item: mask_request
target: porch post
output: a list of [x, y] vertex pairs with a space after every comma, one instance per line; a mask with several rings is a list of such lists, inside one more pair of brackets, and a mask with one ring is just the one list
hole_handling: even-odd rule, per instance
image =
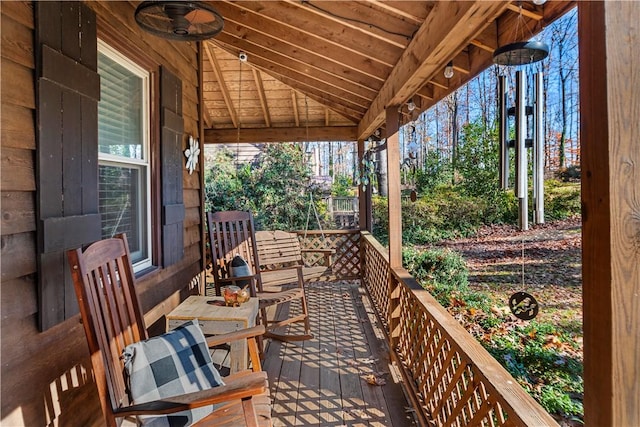
[[391, 268], [402, 267], [402, 225], [400, 167], [399, 128], [399, 107], [395, 105], [386, 108], [386, 128], [387, 162], [388, 198], [389, 234], [389, 260]]
[[583, 276], [585, 420], [587, 426], [640, 426], [640, 382], [638, 377], [640, 370], [640, 141], [640, 87], [638, 80], [640, 69], [637, 52], [640, 35], [640, 3], [620, 1], [578, 2], [579, 14], [580, 84], [582, 196], [582, 262]]
[[[362, 189], [362, 185], [358, 186], [359, 222], [359, 227], [361, 231], [367, 231], [372, 232], [372, 210], [371, 195], [372, 183], [369, 183], [364, 191]], [[359, 167], [363, 166], [361, 162], [365, 154], [365, 141], [361, 137], [357, 142], [357, 166]]]

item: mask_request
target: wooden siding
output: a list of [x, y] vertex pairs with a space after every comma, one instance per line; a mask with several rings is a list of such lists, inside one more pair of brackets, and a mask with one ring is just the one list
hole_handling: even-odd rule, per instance
[[[72, 318], [42, 333], [38, 331], [35, 203], [36, 173], [34, 35], [34, 15], [32, 2], [1, 2], [1, 160], [1, 279], [0, 286], [2, 322], [1, 333], [2, 374], [0, 425], [32, 425], [99, 426], [103, 424], [101, 412], [92, 380], [86, 340], [78, 317]], [[140, 278], [138, 282], [147, 324], [164, 324], [162, 316], [175, 307], [196, 283], [191, 280], [201, 272], [202, 234], [200, 183], [202, 158], [191, 176], [182, 165], [185, 209], [184, 230], [184, 258], [169, 268], [161, 269]], [[99, 38], [109, 26], [115, 26], [122, 37], [130, 41], [133, 49], [142, 51], [158, 64], [165, 65], [183, 81], [184, 150], [187, 146], [187, 135], [200, 136], [201, 126], [198, 119], [198, 51], [195, 43], [171, 43], [139, 31], [133, 19], [134, 6], [127, 2], [86, 3], [97, 13]]]

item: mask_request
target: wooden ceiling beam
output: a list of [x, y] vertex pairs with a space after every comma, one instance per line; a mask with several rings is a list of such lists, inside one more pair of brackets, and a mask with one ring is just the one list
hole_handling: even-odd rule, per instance
[[449, 55], [464, 48], [472, 40], [491, 22], [505, 10], [509, 3], [498, 1], [476, 1], [474, 2], [436, 2], [433, 9], [398, 62], [360, 123], [358, 136], [363, 138], [368, 135], [384, 121], [385, 107], [401, 104], [413, 94], [438, 71]]
[[237, 129], [205, 129], [204, 136], [204, 144], [217, 144], [234, 143], [238, 142], [243, 143], [278, 142], [300, 142], [323, 141], [356, 141], [357, 126], [340, 126], [326, 127], [309, 126], [311, 127], [261, 128], [245, 128], [241, 129], [239, 139]]
[[228, 89], [225, 82], [224, 76], [221, 69], [214, 52], [209, 44], [205, 42], [203, 45], [208, 59], [214, 72], [224, 99], [226, 106], [232, 121], [234, 127], [238, 127], [238, 116], [234, 106]]
[[343, 88], [338, 88], [324, 81], [317, 76], [304, 74], [285, 66], [277, 60], [272, 60], [275, 56], [261, 57], [250, 54], [248, 62], [281, 81], [286, 77], [293, 88], [306, 93], [310, 90], [317, 94], [323, 94], [330, 102], [347, 106], [355, 111], [365, 112], [370, 100], [363, 97], [357, 96], [347, 91]]
[[252, 71], [255, 83], [258, 90], [258, 94], [266, 126], [269, 127], [271, 126], [271, 121], [269, 109], [266, 96], [264, 89], [262, 78], [260, 74], [260, 71], [252, 67]]
[[431, 80], [430, 78], [429, 83], [436, 87], [438, 87], [443, 89], [447, 89], [451, 86], [450, 85], [447, 79], [441, 74], [439, 75], [435, 75]]
[[354, 96], [352, 101], [362, 103], [366, 106], [372, 100], [376, 93], [376, 87], [380, 87], [381, 83], [369, 80], [369, 84], [373, 84], [375, 87], [367, 87], [363, 85], [355, 84], [348, 80], [326, 72], [325, 70], [312, 68], [304, 62], [297, 59], [284, 56], [276, 52], [270, 51], [252, 43], [228, 35], [218, 36], [215, 42], [223, 49], [233, 55], [240, 51], [246, 52], [249, 56], [249, 62], [254, 63], [259, 62], [267, 69], [266, 62], [270, 63], [272, 67], [282, 68], [301, 76], [305, 76], [305, 80], [319, 82], [322, 84], [336, 88], [348, 95]]
[[323, 2], [315, 1], [295, 2], [291, 0], [286, 0], [290, 3], [299, 7], [303, 7], [323, 18], [331, 20], [342, 26], [348, 27], [401, 49], [406, 48], [419, 23], [410, 23], [387, 13], [383, 13], [367, 4], [362, 2]]
[[469, 74], [470, 70], [470, 64], [468, 48], [461, 52], [452, 60], [453, 66], [455, 72], [460, 72], [465, 74]]
[[542, 19], [543, 15], [525, 8], [522, 4], [518, 5], [511, 3], [506, 7], [510, 10], [519, 14], [535, 20], [538, 21]]
[[[320, 70], [324, 69], [348, 80], [361, 81], [361, 75], [380, 80], [380, 85], [392, 67], [372, 62], [366, 52], [354, 52], [340, 46], [323, 43], [317, 38], [277, 21], [243, 9], [235, 5], [219, 2], [215, 6], [225, 18], [225, 29], [213, 41], [222, 39], [226, 35], [231, 35], [239, 39], [251, 42], [263, 49], [268, 49], [293, 59], [301, 60], [314, 66]], [[335, 67], [334, 63], [346, 68]], [[232, 44], [230, 40], [225, 40], [227, 44]]]
[[300, 121], [298, 107], [296, 92], [296, 91], [292, 89], [291, 92], [292, 104], [294, 119], [296, 127], [300, 127]]
[[408, 11], [406, 7], [404, 8], [399, 7], [399, 3], [409, 3], [407, 2], [392, 2], [376, 0], [368, 0], [366, 1], [390, 13], [408, 20], [408, 21], [418, 25], [422, 24], [427, 13], [425, 13], [423, 17], [414, 10]]
[[470, 44], [477, 47], [489, 52], [493, 53], [498, 46], [498, 26], [496, 22], [492, 22], [479, 34], [470, 42]]
[[352, 122], [357, 123], [361, 120], [365, 112], [364, 109], [347, 105], [343, 102], [339, 102], [335, 97], [328, 93], [323, 93], [317, 90], [313, 87], [309, 87], [284, 76], [276, 76], [276, 78], [284, 84], [294, 88], [305, 94], [311, 99], [331, 109], [335, 112], [341, 115]]
[[203, 106], [202, 110], [204, 123], [206, 127], [211, 127], [213, 122], [205, 101], [203, 101]]
[[[373, 37], [332, 21], [327, 17], [322, 17], [305, 8], [300, 8], [296, 4], [284, 2], [242, 1], [243, 2], [232, 3], [233, 7], [252, 12], [271, 20], [270, 25], [286, 26], [288, 34], [284, 39], [295, 37], [302, 34], [311, 37], [308, 46], [324, 45], [331, 46], [331, 50], [336, 49], [345, 49], [356, 55], [363, 55], [377, 63], [393, 67], [403, 49], [385, 43]], [[227, 1], [223, 2], [216, 2], [216, 7], [222, 15], [226, 16], [223, 10], [218, 6], [232, 4]]]

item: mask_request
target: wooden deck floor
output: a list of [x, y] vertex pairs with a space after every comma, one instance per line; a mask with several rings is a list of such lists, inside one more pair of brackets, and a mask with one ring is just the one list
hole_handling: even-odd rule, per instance
[[[396, 375], [390, 369], [388, 350], [382, 332], [376, 327], [375, 316], [369, 307], [368, 299], [357, 281], [342, 281], [333, 283], [320, 282], [308, 285], [307, 294], [313, 339], [305, 341], [287, 343], [276, 341], [268, 342], [263, 368], [269, 375], [273, 408], [274, 427], [289, 426], [407, 426], [416, 425]], [[365, 379], [372, 374], [386, 385], [370, 385]], [[304, 330], [300, 325], [294, 325], [291, 332]], [[299, 306], [294, 306], [283, 309], [299, 310]]]

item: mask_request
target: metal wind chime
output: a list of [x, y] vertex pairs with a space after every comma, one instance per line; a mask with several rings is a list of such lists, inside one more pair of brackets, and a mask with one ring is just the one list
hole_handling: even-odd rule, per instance
[[[527, 104], [527, 85], [525, 73], [518, 69], [515, 80], [516, 92], [515, 106], [507, 108], [507, 78], [503, 75], [498, 77], [500, 163], [500, 185], [503, 190], [507, 190], [509, 186], [510, 157], [508, 149], [515, 148], [515, 181], [514, 186], [515, 194], [518, 199], [518, 223], [521, 231], [528, 231], [529, 163], [528, 149], [532, 149], [532, 167], [533, 219], [535, 224], [544, 224], [544, 138], [543, 115], [543, 72], [538, 72], [533, 75], [533, 89], [531, 98]], [[542, 42], [525, 40], [500, 47], [494, 52], [494, 63], [505, 66], [518, 66], [531, 64], [544, 59], [548, 54], [548, 46]], [[525, 291], [525, 245], [523, 236], [521, 244], [522, 255], [521, 274], [522, 290], [514, 293], [509, 297], [509, 308], [516, 317], [523, 320], [530, 320], [538, 316], [539, 304], [533, 296]], [[510, 116], [515, 119], [515, 138], [508, 141]], [[520, 14], [516, 28], [516, 33], [521, 24], [525, 28], [522, 16], [522, 4], [520, 4]], [[524, 30], [520, 36], [524, 40]]]

